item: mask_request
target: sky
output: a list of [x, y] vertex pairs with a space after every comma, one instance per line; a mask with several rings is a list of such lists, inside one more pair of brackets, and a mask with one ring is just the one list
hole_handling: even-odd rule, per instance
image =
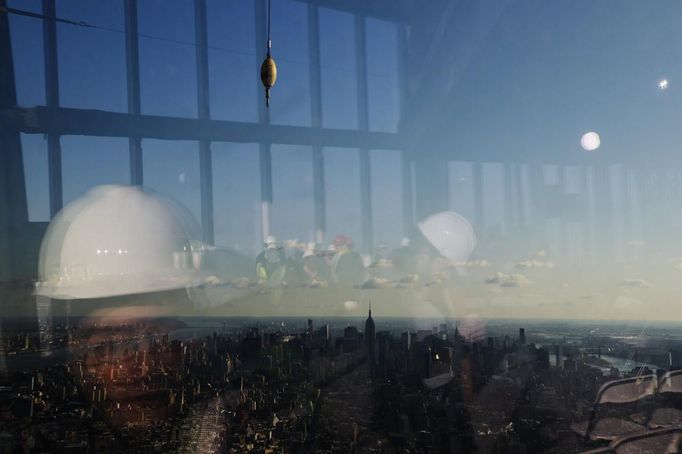
[[[682, 220], [682, 162], [678, 149], [682, 139], [682, 30], [679, 26], [682, 3], [670, 0], [652, 3], [632, 0], [571, 1], [519, 0], [493, 2], [459, 1], [447, 23], [449, 42], [444, 54], [413, 70], [427, 75], [419, 96], [424, 109], [412, 112], [400, 96], [399, 25], [376, 19], [366, 19], [369, 129], [395, 133], [403, 116], [424, 127], [411, 139], [412, 151], [438, 161], [447, 181], [439, 190], [446, 193], [447, 205], [474, 223], [479, 244], [467, 273], [453, 292], [467, 302], [485, 301], [483, 315], [591, 316], [657, 320], [676, 314], [677, 283], [682, 274], [682, 245], [678, 238]], [[127, 110], [122, 1], [58, 0], [57, 17], [102, 27], [96, 29], [61, 23], [57, 25], [60, 102], [62, 106], [123, 112]], [[189, 0], [138, 0], [142, 114], [195, 118], [197, 114], [193, 6]], [[254, 122], [264, 95], [257, 76], [264, 49], [257, 49], [252, 0], [208, 0], [210, 118]], [[216, 243], [253, 255], [260, 249], [258, 144], [212, 143]], [[307, 7], [302, 1], [273, 0], [272, 39], [278, 74], [270, 111], [273, 124], [312, 126]], [[354, 16], [322, 7], [319, 12], [323, 128], [358, 129]], [[280, 239], [313, 240], [312, 151], [309, 146], [273, 145], [273, 231]], [[74, 200], [98, 184], [129, 182], [128, 141], [124, 138], [62, 136], [64, 203]], [[200, 218], [198, 143], [143, 139], [144, 185], [180, 202]], [[361, 241], [359, 150], [324, 147], [328, 239], [341, 232]], [[370, 150], [374, 242], [397, 246], [402, 239], [401, 158], [397, 150]], [[19, 105], [39, 106], [45, 103], [41, 21], [12, 14], [10, 22]], [[23, 134], [22, 139], [30, 216], [33, 221], [48, 221], [46, 141], [43, 136]], [[410, 19], [429, 36], [437, 34], [439, 16], [427, 20], [426, 9]], [[481, 162], [483, 212], [477, 214], [473, 159]], [[580, 147], [581, 136], [590, 130], [600, 134], [600, 147], [589, 152]], [[39, 0], [10, 0], [8, 6], [40, 12]], [[442, 74], [448, 85], [428, 84], [433, 79]], [[388, 11], [393, 2], [380, 0]], [[455, 70], [442, 64], [454, 60]]]

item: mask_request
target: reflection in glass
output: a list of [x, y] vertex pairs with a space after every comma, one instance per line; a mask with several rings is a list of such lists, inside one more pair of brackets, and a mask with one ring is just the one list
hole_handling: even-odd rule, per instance
[[128, 140], [124, 138], [94, 137], [79, 136], [63, 136], [61, 140], [64, 205], [81, 196], [93, 187], [104, 184], [126, 184], [130, 183], [128, 144]]
[[94, 27], [81, 26], [68, 23], [57, 23], [57, 33], [60, 101], [62, 106], [120, 112], [127, 112], [124, 20], [122, 2], [109, 2], [102, 4], [85, 0], [59, 0], [57, 4], [56, 16], [72, 21], [85, 23]]
[[176, 201], [188, 209], [197, 220], [201, 220], [199, 177], [199, 166], [198, 143], [188, 141], [171, 141], [144, 139], [142, 143], [143, 155], [143, 165], [144, 185]]
[[184, 117], [197, 117], [196, 55], [194, 25], [194, 11], [192, 2], [177, 0], [164, 1], [156, 0], [140, 0], [138, 4], [139, 30], [140, 36], [139, 40], [141, 109], [144, 114]]

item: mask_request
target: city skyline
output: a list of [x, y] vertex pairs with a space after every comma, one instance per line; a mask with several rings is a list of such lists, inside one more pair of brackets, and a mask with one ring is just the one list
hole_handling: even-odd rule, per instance
[[[45, 416], [59, 415], [65, 401], [82, 415], [65, 423], [66, 427], [90, 426], [64, 438], [53, 436], [47, 444], [40, 438], [30, 442], [61, 449], [74, 443], [120, 449], [121, 443], [141, 448], [151, 443], [171, 450], [200, 449], [245, 449], [263, 445], [314, 452], [318, 449], [340, 450], [380, 445], [413, 450], [431, 449], [446, 453], [453, 442], [466, 450], [489, 450], [491, 445], [526, 446], [536, 452], [552, 448], [566, 453], [580, 451], [579, 436], [559, 437], [528, 428], [534, 424], [550, 425], [558, 430], [586, 431], [571, 420], [585, 421], [589, 395], [601, 394], [610, 385], [615, 396], [631, 400], [645, 399], [646, 394], [628, 386], [628, 382], [647, 383], [655, 376], [676, 386], [681, 371], [674, 369], [682, 358], [682, 330], [657, 330], [642, 343], [631, 343], [629, 334], [642, 335], [631, 326], [608, 324], [600, 335], [589, 325], [500, 322], [485, 329], [468, 323], [441, 323], [422, 329], [396, 319], [388, 325], [378, 322], [376, 333], [368, 316], [363, 330], [347, 323], [329, 324], [330, 319], [288, 319], [188, 318], [184, 322], [137, 317], [128, 321], [73, 319], [67, 323], [56, 318], [48, 338], [20, 332], [3, 334], [2, 344], [11, 355], [0, 366], [0, 378], [15, 373], [11, 387], [25, 388], [24, 394], [32, 395], [30, 407], [22, 393], [11, 399], [14, 414], [42, 420]], [[14, 372], [22, 356], [47, 349], [53, 352], [37, 362], [52, 365], [41, 373]], [[433, 408], [455, 404], [457, 430], [451, 431]], [[532, 421], [514, 416], [514, 411], [540, 408]], [[652, 410], [652, 422], [666, 426], [671, 422]], [[42, 433], [53, 433], [53, 426], [36, 422]], [[411, 408], [393, 415], [386, 405]], [[418, 397], [419, 406], [426, 402], [431, 410], [420, 410], [411, 400]], [[494, 396], [506, 392], [508, 397], [496, 402]], [[471, 425], [490, 429], [472, 432]], [[65, 347], [72, 353], [64, 358]], [[250, 423], [242, 425], [246, 414]]]

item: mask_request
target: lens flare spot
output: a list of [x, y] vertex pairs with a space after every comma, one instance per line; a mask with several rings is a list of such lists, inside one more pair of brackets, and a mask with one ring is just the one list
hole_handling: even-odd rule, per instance
[[350, 300], [344, 302], [344, 308], [349, 311], [357, 310], [358, 304], [356, 301], [350, 301]]
[[599, 148], [601, 143], [599, 135], [595, 131], [591, 131], [584, 134], [581, 138], [580, 142], [583, 149], [587, 151], [593, 151]]

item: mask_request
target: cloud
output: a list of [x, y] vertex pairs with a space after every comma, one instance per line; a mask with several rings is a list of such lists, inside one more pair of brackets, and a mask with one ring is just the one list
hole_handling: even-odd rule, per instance
[[487, 260], [483, 259], [484, 260], [474, 260], [459, 262], [454, 263], [453, 266], [457, 267], [468, 268], [488, 268], [491, 266], [489, 262]]
[[524, 287], [532, 284], [532, 281], [522, 274], [509, 274], [498, 272], [487, 277], [484, 282], [487, 284], [495, 284], [501, 287]]
[[345, 301], [343, 304], [345, 309], [349, 311], [351, 311], [357, 309], [358, 305], [359, 304], [355, 301], [349, 300], [350, 301]]
[[614, 302], [614, 307], [617, 309], [624, 309], [629, 308], [635, 306], [640, 306], [644, 303], [636, 299], [626, 296], [621, 295], [617, 296]]
[[543, 258], [547, 256], [547, 254], [545, 250], [544, 249], [542, 250], [538, 250], [534, 255], [534, 257], [541, 258]]
[[500, 285], [503, 287], [524, 287], [530, 285], [532, 282], [525, 276], [521, 274], [512, 274]]
[[517, 269], [536, 269], [543, 268], [550, 269], [554, 268], [554, 264], [550, 261], [530, 260], [525, 260], [517, 263], [516, 266]]
[[507, 275], [503, 273], [498, 272], [493, 275], [486, 277], [484, 282], [487, 284], [498, 284], [502, 282]]
[[362, 284], [359, 288], [364, 289], [381, 289], [392, 288], [396, 286], [395, 283], [387, 279], [379, 277], [375, 277], [369, 279]]
[[624, 279], [618, 283], [618, 286], [625, 287], [650, 288], [651, 288], [651, 284], [645, 280], [641, 279]]

